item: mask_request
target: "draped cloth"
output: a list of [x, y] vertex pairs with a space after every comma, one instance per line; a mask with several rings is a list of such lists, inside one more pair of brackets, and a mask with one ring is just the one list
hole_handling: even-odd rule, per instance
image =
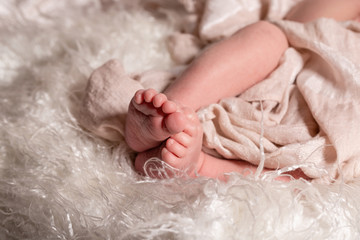
[[[170, 52], [179, 65], [183, 65], [197, 55], [206, 44], [229, 36], [242, 27], [262, 19], [271, 21], [283, 30], [288, 39], [290, 46], [284, 54], [278, 66], [268, 78], [238, 96], [221, 100], [198, 111], [198, 115], [204, 127], [204, 150], [216, 156], [228, 159], [241, 159], [254, 164], [260, 164], [262, 147], [265, 154], [265, 167], [274, 169], [286, 167], [300, 167], [306, 175], [320, 182], [330, 182], [337, 179], [348, 181], [360, 176], [360, 23], [355, 21], [337, 22], [331, 19], [321, 19], [305, 24], [288, 21], [282, 19], [286, 14], [298, 1], [293, 0], [251, 1], [229, 0], [224, 5], [222, 0], [192, 1], [179, 0], [188, 11], [189, 16], [197, 16], [193, 23], [200, 29], [196, 32], [177, 33], [170, 37]], [[152, 87], [160, 91], [177, 75], [177, 71], [161, 72], [152, 71], [128, 77], [117, 60], [112, 60], [95, 71], [90, 78], [84, 101], [83, 109], [80, 121], [84, 127], [105, 138], [123, 143], [123, 133], [124, 121], [128, 103], [136, 89]]]

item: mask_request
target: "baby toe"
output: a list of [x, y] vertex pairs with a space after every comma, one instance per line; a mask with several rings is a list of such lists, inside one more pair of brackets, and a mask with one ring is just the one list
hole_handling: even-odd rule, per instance
[[173, 139], [171, 138], [167, 140], [166, 145], [167, 150], [171, 152], [176, 156], [180, 158], [184, 157], [186, 154], [187, 149], [182, 145]]
[[161, 152], [161, 159], [166, 163], [173, 167], [177, 168], [178, 162], [179, 162], [179, 158], [165, 147], [164, 147]]
[[157, 108], [161, 107], [167, 100], [167, 98], [164, 94], [160, 93], [156, 95], [155, 95], [152, 101], [153, 101], [153, 106]]
[[169, 114], [173, 113], [177, 111], [177, 107], [176, 103], [175, 103], [171, 101], [165, 101], [162, 106], [162, 111], [167, 114]]
[[157, 93], [156, 90], [152, 89], [148, 89], [143, 93], [144, 97], [144, 100], [149, 103], [150, 102], [152, 101], [154, 97]]
[[184, 132], [179, 132], [178, 134], [174, 134], [171, 138], [173, 139], [183, 146], [186, 147], [190, 146], [193, 141], [192, 142], [193, 138], [191, 136]]
[[139, 90], [134, 94], [134, 98], [133, 98], [136, 104], [142, 104], [144, 100], [144, 95], [143, 97], [144, 90], [142, 89], [140, 90]]

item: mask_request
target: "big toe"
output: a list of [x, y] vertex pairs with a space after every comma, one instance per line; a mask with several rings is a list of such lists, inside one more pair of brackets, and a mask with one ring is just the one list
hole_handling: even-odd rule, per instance
[[178, 133], [184, 130], [185, 127], [187, 122], [186, 116], [181, 112], [177, 112], [170, 114], [164, 119], [166, 128], [170, 134], [173, 134]]

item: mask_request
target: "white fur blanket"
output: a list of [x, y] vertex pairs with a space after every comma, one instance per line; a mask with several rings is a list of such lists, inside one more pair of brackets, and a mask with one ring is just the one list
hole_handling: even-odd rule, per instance
[[[178, 179], [157, 180], [139, 177], [132, 169], [132, 153], [121, 139], [123, 114], [119, 118], [116, 132], [113, 136], [121, 144], [105, 141], [83, 129], [79, 123], [82, 101], [88, 78], [94, 69], [110, 59], [119, 59], [123, 68], [116, 68], [119, 74], [141, 80], [141, 86], [153, 85], [151, 75], [160, 73], [152, 71], [138, 75], [146, 70], [155, 69], [167, 70], [161, 74], [163, 81], [156, 86], [163, 89], [170, 76], [175, 76], [180, 69], [172, 68], [177, 64], [172, 59], [166, 45], [168, 36], [181, 30], [186, 11], [176, 1], [157, 1], [159, 7], [149, 1], [119, 1], [112, 5], [107, 1], [84, 0], [72, 1], [4, 1], [0, 3], [0, 162], [0, 239], [7, 239], [289, 239], [359, 239], [360, 233], [358, 228], [360, 205], [358, 199], [360, 192], [359, 180], [355, 178], [346, 184], [340, 180], [330, 185], [326, 185], [298, 180], [287, 183], [273, 181], [272, 173], [261, 178], [243, 177], [235, 173], [231, 174], [227, 183], [204, 178], [194, 180]], [[322, 20], [303, 29], [307, 31], [324, 24], [357, 34], [358, 25]], [[329, 138], [332, 148], [341, 140], [349, 141], [349, 149], [341, 150], [343, 156], [354, 154], [350, 147], [357, 143], [353, 135]], [[350, 70], [357, 68], [351, 64], [352, 55], [341, 55], [339, 51], [337, 56], [343, 56], [341, 65], [348, 78], [357, 75]], [[328, 48], [326, 63], [336, 67], [337, 58], [333, 58]], [[305, 59], [293, 49], [287, 52], [288, 58]], [[291, 41], [295, 48], [304, 41], [295, 34]], [[333, 86], [337, 86], [341, 74], [334, 68]], [[183, 1], [189, 11], [197, 11], [192, 1]], [[347, 128], [354, 120], [341, 119], [338, 123]], [[355, 80], [344, 96], [356, 92]], [[285, 1], [269, 1], [283, 10]], [[309, 50], [325, 46], [319, 42], [317, 46], [305, 45]], [[278, 23], [287, 32], [293, 27]], [[133, 95], [125, 88], [120, 88], [127, 96]], [[187, 55], [179, 57], [176, 61], [186, 61]], [[98, 123], [103, 120], [90, 118], [89, 122]], [[202, 46], [194, 44], [193, 52]], [[228, 1], [244, 4], [248, 1]], [[216, 107], [223, 107], [230, 99]], [[264, 111], [268, 105], [263, 101]]]

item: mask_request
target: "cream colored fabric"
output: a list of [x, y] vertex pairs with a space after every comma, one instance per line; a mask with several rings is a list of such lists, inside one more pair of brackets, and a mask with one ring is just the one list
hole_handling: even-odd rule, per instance
[[[208, 107], [198, 113], [204, 123], [205, 135], [205, 146], [210, 149], [215, 149], [221, 156], [232, 159], [244, 159], [257, 165], [260, 160], [260, 151], [259, 142], [261, 130], [261, 120], [263, 116], [264, 139], [262, 139], [266, 158], [265, 166], [271, 168], [284, 167], [294, 165], [301, 165], [304, 172], [311, 177], [328, 181], [332, 178], [338, 178], [340, 174], [347, 180], [359, 176], [360, 150], [359, 145], [360, 131], [360, 56], [356, 50], [360, 47], [360, 25], [356, 23], [341, 24], [329, 19], [321, 19], [313, 23], [305, 24], [283, 21], [277, 23], [286, 34], [292, 47], [287, 50], [280, 65], [269, 78], [245, 92], [237, 98], [230, 98]], [[263, 114], [260, 106], [262, 100]]]
[[159, 91], [163, 90], [171, 80], [175, 78], [176, 73], [161, 71], [149, 71], [136, 75], [130, 76], [125, 73], [120, 61], [114, 59], [107, 62], [102, 66], [95, 70], [91, 75], [88, 82], [79, 119], [81, 125], [97, 135], [111, 141], [124, 141], [124, 126], [129, 103], [135, 92], [140, 89], [145, 88], [153, 88]]
[[[250, 5], [246, 5], [247, 1], [232, 1], [233, 7], [238, 6], [237, 11], [230, 12], [228, 17], [224, 16], [224, 9], [220, 10], [220, 0], [209, 0], [205, 6], [199, 30], [202, 40], [210, 41], [221, 38], [234, 31], [232, 24], [228, 25], [231, 19], [237, 19], [240, 27], [259, 19], [262, 11], [268, 9], [264, 17], [274, 21], [286, 34], [291, 46], [284, 55], [278, 68], [265, 80], [237, 97], [229, 98], [200, 110], [198, 114], [204, 128], [204, 146], [206, 151], [230, 159], [242, 159], [258, 165], [260, 158], [260, 137], [263, 130], [262, 142], [265, 154], [265, 167], [273, 168], [299, 166], [309, 176], [323, 182], [329, 182], [333, 179], [344, 178], [347, 182], [360, 175], [360, 53], [360, 24], [356, 22], [339, 23], [330, 19], [323, 19], [307, 24], [279, 20], [297, 1], [269, 1], [267, 7], [260, 1], [255, 1]], [[90, 79], [84, 103], [84, 109], [80, 121], [86, 128], [107, 139], [122, 141], [124, 120], [128, 104], [133, 94], [137, 89], [151, 87], [161, 91], [177, 73], [151, 72], [137, 76], [127, 76], [123, 71], [119, 62], [113, 60], [95, 71]], [[196, 47], [191, 47], [188, 55], [182, 51], [172, 50], [172, 54], [181, 53], [177, 60], [188, 61], [194, 54]], [[188, 46], [199, 46], [197, 34], [192, 37], [185, 32]], [[171, 39], [173, 49], [178, 46], [174, 37], [182, 35], [174, 35]]]

